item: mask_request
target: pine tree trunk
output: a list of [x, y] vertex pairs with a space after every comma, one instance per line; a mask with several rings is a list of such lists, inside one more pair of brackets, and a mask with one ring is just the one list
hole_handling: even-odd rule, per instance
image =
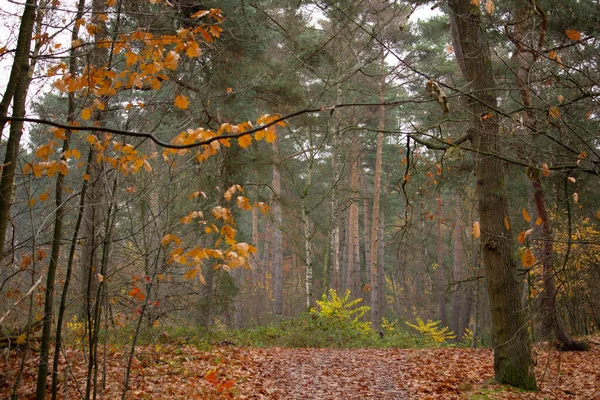
[[[333, 174], [331, 204], [331, 239], [330, 250], [331, 272], [331, 287], [339, 293], [340, 289], [340, 240], [339, 195], [339, 188], [341, 176], [341, 118], [341, 114], [340, 110], [335, 110], [333, 119], [332, 166]], [[337, 104], [341, 103], [343, 99], [343, 94], [342, 83], [337, 83]]]
[[360, 297], [360, 261], [359, 216], [359, 186], [359, 162], [358, 139], [355, 138], [352, 145], [352, 160], [350, 181], [351, 185], [351, 195], [350, 204], [348, 212], [348, 261], [346, 267], [346, 286], [351, 292], [352, 299]]
[[[474, 148], [479, 150], [476, 157], [476, 168], [477, 190], [481, 223], [481, 239], [482, 251], [488, 283], [488, 291], [491, 311], [495, 378], [498, 383], [503, 383], [529, 390], [537, 389], [525, 319], [520, 306], [520, 283], [517, 278], [516, 264], [513, 257], [514, 241], [510, 232], [506, 229], [504, 220], [508, 213], [508, 207], [504, 184], [504, 167], [499, 159], [488, 154], [498, 154], [501, 149], [498, 117], [493, 110], [496, 106], [491, 56], [482, 20], [481, 10], [468, 0], [449, 0], [450, 12], [455, 16], [453, 20], [456, 25], [457, 41], [453, 47], [459, 46], [464, 57], [465, 71], [465, 79], [469, 84], [471, 95], [468, 106], [471, 114], [470, 138]], [[481, 115], [492, 114], [490, 118], [482, 119]]]
[[[380, 238], [379, 233], [381, 176], [383, 149], [383, 131], [385, 127], [385, 108], [383, 104], [379, 107], [379, 129], [377, 137], [377, 143], [375, 169], [374, 176], [373, 205], [373, 215], [371, 228], [370, 265], [371, 305], [371, 323], [373, 329], [379, 330], [381, 326], [382, 311], [381, 296], [380, 276], [381, 273], [378, 258], [384, 256], [379, 254], [379, 242]], [[384, 103], [384, 88], [385, 76], [382, 74], [382, 81], [380, 89], [380, 103]]]
[[443, 207], [441, 196], [438, 191], [436, 198], [437, 204], [436, 224], [437, 232], [437, 270], [438, 302], [438, 317], [441, 322], [441, 326], [446, 327], [448, 326], [448, 321], [446, 309], [447, 299], [447, 282], [444, 264], [443, 241], [442, 223]]
[[466, 270], [463, 255], [464, 250], [462, 237], [464, 230], [460, 196], [459, 200], [456, 204], [454, 232], [453, 271], [453, 286], [451, 304], [451, 329], [456, 336], [456, 341], [460, 341], [468, 327], [470, 317], [471, 287], [470, 283], [466, 281], [468, 274]]
[[281, 182], [279, 166], [279, 161], [278, 138], [273, 143], [273, 147], [275, 158], [273, 168], [272, 184], [271, 185], [273, 192], [273, 200], [271, 209], [273, 220], [273, 231], [271, 267], [272, 276], [273, 298], [273, 316], [283, 316], [283, 257], [282, 220], [281, 197]]

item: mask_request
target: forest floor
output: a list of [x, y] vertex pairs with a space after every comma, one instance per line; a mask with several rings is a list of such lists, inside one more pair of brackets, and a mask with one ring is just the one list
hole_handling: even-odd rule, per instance
[[[588, 338], [592, 347], [589, 352], [561, 353], [543, 346], [535, 347], [539, 392], [524, 392], [505, 386], [491, 383], [493, 372], [493, 352], [488, 349], [443, 348], [439, 349], [321, 349], [243, 348], [231, 345], [217, 346], [207, 351], [190, 346], [162, 345], [139, 347], [132, 364], [130, 387], [126, 399], [422, 399], [600, 399], [600, 337]], [[98, 388], [103, 388], [97, 399], [121, 399], [126, 353], [107, 347], [105, 356], [99, 355]], [[59, 398], [78, 399], [85, 390], [86, 358], [80, 350], [66, 349], [64, 354], [69, 361], [61, 360]], [[0, 361], [0, 398], [7, 400], [23, 355], [13, 350], [2, 354]], [[19, 385], [18, 399], [33, 399], [38, 355], [32, 352], [25, 363], [22, 381]], [[103, 373], [107, 379], [103, 385]]]

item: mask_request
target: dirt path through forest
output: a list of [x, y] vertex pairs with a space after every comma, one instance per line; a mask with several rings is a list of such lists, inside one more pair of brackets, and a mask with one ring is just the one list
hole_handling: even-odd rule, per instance
[[[490, 349], [316, 349], [248, 348], [233, 346], [218, 346], [207, 351], [191, 346], [171, 344], [160, 344], [139, 347], [132, 365], [130, 387], [127, 393], [127, 399], [169, 399], [202, 400], [221, 399], [293, 400], [416, 399], [600, 399], [600, 339], [591, 340], [592, 348], [590, 352], [564, 353], [542, 346], [535, 347], [536, 369], [540, 392], [532, 393], [490, 383], [493, 373], [493, 355]], [[87, 364], [85, 355], [80, 349], [67, 348], [59, 369], [59, 398], [79, 399], [84, 389]], [[99, 356], [99, 360], [106, 360], [106, 368], [99, 363], [98, 389], [106, 400], [120, 398], [123, 390], [123, 376], [128, 356], [119, 348], [108, 349], [107, 357]], [[0, 358], [0, 399], [9, 398], [23, 353], [13, 350]], [[20, 385], [18, 399], [33, 399], [35, 394], [35, 381], [39, 355], [31, 352], [25, 365]]]

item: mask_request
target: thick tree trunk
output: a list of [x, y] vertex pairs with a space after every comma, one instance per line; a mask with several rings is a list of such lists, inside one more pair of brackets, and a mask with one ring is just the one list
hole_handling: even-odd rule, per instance
[[[510, 231], [506, 229], [504, 220], [508, 213], [508, 207], [504, 184], [504, 167], [498, 158], [488, 155], [498, 153], [501, 149], [499, 137], [499, 125], [498, 116], [493, 114], [496, 106], [495, 87], [490, 53], [479, 7], [474, 5], [468, 0], [449, 0], [450, 11], [456, 24], [457, 40], [464, 58], [465, 76], [472, 96], [469, 100], [469, 109], [472, 116], [470, 130], [472, 146], [479, 151], [476, 160], [477, 191], [481, 224], [481, 238], [482, 252], [488, 284], [488, 291], [491, 311], [495, 377], [498, 382], [530, 390], [537, 389], [525, 319], [520, 306], [520, 287], [513, 255], [513, 239]], [[491, 114], [491, 118], [484, 119], [480, 116]]]

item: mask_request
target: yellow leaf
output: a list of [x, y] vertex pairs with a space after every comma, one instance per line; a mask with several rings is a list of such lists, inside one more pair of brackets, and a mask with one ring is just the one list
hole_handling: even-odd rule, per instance
[[538, 217], [536, 220], [536, 225], [538, 226], [542, 224], [542, 218]]
[[530, 249], [526, 249], [523, 254], [521, 259], [523, 267], [530, 267], [534, 265], [536, 260]]
[[531, 217], [530, 216], [525, 208], [522, 209], [522, 214], [526, 222], [530, 222], [531, 221]]
[[182, 109], [187, 109], [189, 105], [189, 100], [187, 97], [180, 94], [175, 97], [174, 105], [179, 108]]
[[569, 29], [565, 31], [566, 36], [570, 39], [574, 41], [578, 41], [581, 40], [581, 33], [578, 31], [570, 29]]
[[40, 201], [43, 202], [47, 201], [49, 197], [47, 190], [46, 192], [42, 193], [39, 197]]
[[90, 175], [88, 174], [84, 174], [83, 178], [86, 182], [87, 181], [90, 179]]
[[36, 199], [35, 198], [31, 198], [28, 203], [28, 205], [30, 208], [34, 207], [36, 203]]
[[507, 216], [505, 216], [504, 219], [504, 223], [507, 230], [510, 230], [510, 224], [509, 220]]
[[88, 108], [86, 108], [82, 110], [81, 114], [81, 118], [85, 120], [89, 120], [91, 118], [92, 114], [92, 109]]
[[560, 109], [558, 107], [554, 106], [549, 108], [549, 115], [555, 119], [559, 119], [561, 115]]
[[495, 10], [495, 6], [492, 0], [487, 0], [485, 6], [485, 10], [487, 14], [492, 14], [494, 11]]
[[24, 333], [20, 335], [19, 335], [16, 340], [16, 344], [21, 345], [25, 343], [26, 341], [27, 335], [28, 334]]
[[155, 327], [158, 327], [159, 325], [159, 321], [157, 320], [156, 319], [153, 323], [154, 328]]
[[475, 238], [479, 238], [480, 236], [480, 225], [479, 221], [475, 221], [473, 224], [472, 233]]
[[252, 136], [250, 135], [245, 135], [238, 138], [238, 143], [240, 147], [245, 148], [249, 147], [251, 144], [252, 140]]

